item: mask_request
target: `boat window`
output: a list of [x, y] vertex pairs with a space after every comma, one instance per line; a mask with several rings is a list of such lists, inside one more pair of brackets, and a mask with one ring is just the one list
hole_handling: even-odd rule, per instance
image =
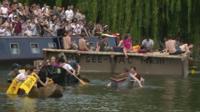
[[40, 52], [39, 44], [37, 43], [31, 43], [30, 48], [31, 46], [31, 52], [34, 54], [39, 54]]
[[20, 54], [19, 43], [11, 43], [10, 46], [10, 50], [11, 54], [16, 55]]
[[56, 48], [56, 43], [52, 42], [49, 42], [48, 44], [48, 48]]

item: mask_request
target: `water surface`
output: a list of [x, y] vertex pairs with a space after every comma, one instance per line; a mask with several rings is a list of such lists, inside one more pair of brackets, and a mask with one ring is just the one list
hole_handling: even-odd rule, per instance
[[58, 99], [50, 98], [43, 99], [23, 97], [13, 96], [7, 96], [5, 93], [8, 85], [6, 82], [6, 75], [8, 70], [4, 69], [0, 69], [0, 76], [1, 74], [0, 83], [0, 112], [200, 112], [200, 76], [191, 76], [185, 79], [180, 77], [164, 76], [145, 76], [145, 84], [144, 88], [135, 88], [128, 90], [114, 90], [105, 86], [108, 82], [110, 74], [85, 74], [83, 75], [91, 80], [91, 84], [85, 86], [71, 87], [67, 87], [63, 97]]

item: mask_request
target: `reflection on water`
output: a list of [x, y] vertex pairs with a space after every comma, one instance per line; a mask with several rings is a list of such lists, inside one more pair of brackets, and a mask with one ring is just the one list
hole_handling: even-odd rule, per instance
[[[200, 77], [191, 77], [184, 79], [179, 77], [155, 76], [146, 76], [145, 78], [146, 80], [144, 88], [134, 88], [130, 90], [114, 90], [105, 86], [107, 83], [110, 76], [105, 74], [85, 74], [85, 77], [87, 77], [92, 81], [88, 86], [68, 87], [66, 89], [63, 97], [58, 99], [50, 98], [42, 99], [14, 96], [8, 96], [4, 94], [6, 90], [7, 84], [4, 80], [6, 79], [5, 75], [0, 79], [0, 111], [3, 112], [65, 112], [125, 112], [199, 112], [200, 110], [199, 103], [200, 105]], [[0, 74], [4, 74], [5, 71], [1, 71]]]

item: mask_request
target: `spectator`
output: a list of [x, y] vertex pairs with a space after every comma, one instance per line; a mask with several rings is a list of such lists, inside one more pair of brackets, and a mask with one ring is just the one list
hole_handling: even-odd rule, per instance
[[63, 43], [64, 49], [68, 50], [72, 48], [71, 34], [71, 31], [67, 31], [69, 32], [65, 32], [65, 34], [63, 38]]
[[14, 20], [12, 24], [13, 29], [13, 33], [18, 36], [22, 33], [22, 25], [20, 21], [20, 18], [16, 16], [15, 15]]
[[72, 6], [68, 6], [67, 10], [65, 12], [65, 16], [67, 21], [70, 22], [71, 22], [74, 16], [73, 7]]
[[78, 46], [80, 51], [89, 51], [89, 47], [88, 49], [86, 41], [83, 35], [82, 34], [80, 40], [79, 38]]
[[0, 14], [5, 20], [8, 16], [9, 6], [9, 2], [6, 0], [4, 0], [2, 6], [0, 8]]
[[72, 22], [71, 26], [73, 30], [72, 36], [73, 35], [80, 35], [83, 28], [83, 26], [80, 21], [79, 23], [76, 18], [75, 20], [74, 18], [73, 24]]
[[144, 52], [151, 52], [153, 50], [154, 42], [151, 38], [148, 37], [142, 41], [141, 50]]
[[79, 9], [77, 9], [75, 13], [74, 18], [75, 18], [79, 21], [81, 21], [85, 20], [85, 15], [81, 13]]
[[123, 51], [126, 58], [128, 58], [128, 57], [127, 53], [132, 51], [132, 43], [131, 36], [127, 34], [127, 36], [126, 34], [123, 40], [119, 42], [118, 46], [120, 47], [121, 45], [123, 47]]
[[177, 40], [173, 39], [173, 37], [168, 37], [168, 38], [165, 42], [165, 51], [167, 52], [171, 55], [177, 55], [183, 53], [183, 51], [180, 51], [182, 50], [178, 47], [176, 47], [176, 41]]
[[108, 48], [108, 41], [107, 37], [103, 36], [103, 38], [102, 36], [99, 42], [98, 41], [96, 47], [96, 51], [106, 51], [107, 49], [105, 48]]

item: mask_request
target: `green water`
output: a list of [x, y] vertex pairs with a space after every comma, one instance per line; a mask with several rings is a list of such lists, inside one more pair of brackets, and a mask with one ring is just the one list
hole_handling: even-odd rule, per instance
[[5, 92], [8, 85], [5, 80], [6, 80], [6, 76], [7, 70], [2, 71], [1, 68], [0, 75], [1, 75], [0, 82], [0, 112], [200, 112], [200, 77], [196, 76], [187, 78], [185, 79], [180, 77], [164, 76], [145, 76], [145, 80], [146, 79], [144, 88], [136, 88], [129, 90], [114, 90], [105, 86], [107, 84], [110, 74], [83, 74], [91, 80], [91, 82], [88, 86], [70, 87], [66, 89], [63, 97], [58, 99], [51, 98], [43, 99], [32, 99], [27, 97], [9, 96], [6, 95]]

